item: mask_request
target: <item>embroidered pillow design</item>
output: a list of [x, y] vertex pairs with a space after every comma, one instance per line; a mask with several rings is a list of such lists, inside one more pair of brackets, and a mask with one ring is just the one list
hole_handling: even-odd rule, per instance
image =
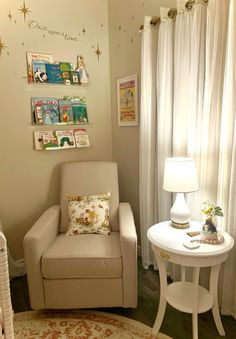
[[104, 234], [106, 235], [110, 233], [109, 216], [110, 192], [101, 194], [93, 195], [82, 196], [78, 195], [67, 195], [68, 201], [68, 215], [69, 219], [67, 235], [76, 235], [84, 233], [93, 233]]

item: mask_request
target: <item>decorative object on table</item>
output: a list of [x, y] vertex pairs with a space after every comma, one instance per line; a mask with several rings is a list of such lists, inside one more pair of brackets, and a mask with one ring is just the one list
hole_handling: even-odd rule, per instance
[[219, 239], [217, 229], [214, 218], [217, 216], [219, 217], [223, 217], [223, 212], [221, 207], [216, 205], [215, 204], [208, 201], [204, 201], [206, 202], [203, 202], [203, 207], [202, 212], [206, 217], [205, 223], [203, 226], [201, 233], [201, 238], [204, 240], [215, 240], [219, 241]]
[[170, 212], [171, 223], [173, 227], [180, 228], [189, 228], [190, 210], [185, 200], [184, 193], [189, 193], [198, 190], [198, 183], [196, 171], [195, 162], [193, 159], [184, 157], [175, 157], [173, 158], [167, 158], [165, 162], [164, 176], [163, 185], [163, 189], [167, 191], [176, 193], [176, 198]]
[[118, 112], [118, 126], [138, 126], [138, 95], [137, 74], [120, 79], [117, 80], [117, 92]]

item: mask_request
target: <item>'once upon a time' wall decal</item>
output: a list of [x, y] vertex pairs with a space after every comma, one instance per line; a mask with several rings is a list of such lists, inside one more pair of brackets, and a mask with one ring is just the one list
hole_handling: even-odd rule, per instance
[[46, 25], [41, 25], [38, 21], [34, 20], [29, 20], [31, 21], [28, 21], [27, 25], [30, 30], [34, 30], [44, 32], [42, 33], [47, 33], [52, 36], [55, 36], [63, 38], [65, 40], [70, 41], [79, 42], [79, 37], [74, 35], [74, 36], [62, 31], [54, 30], [50, 28]]

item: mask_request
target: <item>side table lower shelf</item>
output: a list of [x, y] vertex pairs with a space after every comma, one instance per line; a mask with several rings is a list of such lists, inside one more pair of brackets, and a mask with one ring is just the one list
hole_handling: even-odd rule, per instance
[[[189, 313], [193, 313], [193, 300], [195, 293], [195, 287], [193, 283], [189, 282], [175, 282], [167, 286], [166, 293], [166, 299], [169, 304], [178, 310], [184, 312]], [[211, 309], [213, 305], [213, 298], [208, 290], [203, 287], [199, 285], [198, 288], [198, 313], [202, 313], [207, 311]]]

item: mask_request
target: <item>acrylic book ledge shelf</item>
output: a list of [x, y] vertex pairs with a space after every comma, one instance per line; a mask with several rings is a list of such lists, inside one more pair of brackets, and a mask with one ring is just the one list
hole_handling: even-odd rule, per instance
[[35, 150], [39, 151], [46, 150], [59, 150], [66, 149], [85, 148], [90, 147], [90, 141], [86, 129], [82, 128], [75, 128], [77, 129], [59, 130], [48, 130], [34, 131], [34, 138]]

